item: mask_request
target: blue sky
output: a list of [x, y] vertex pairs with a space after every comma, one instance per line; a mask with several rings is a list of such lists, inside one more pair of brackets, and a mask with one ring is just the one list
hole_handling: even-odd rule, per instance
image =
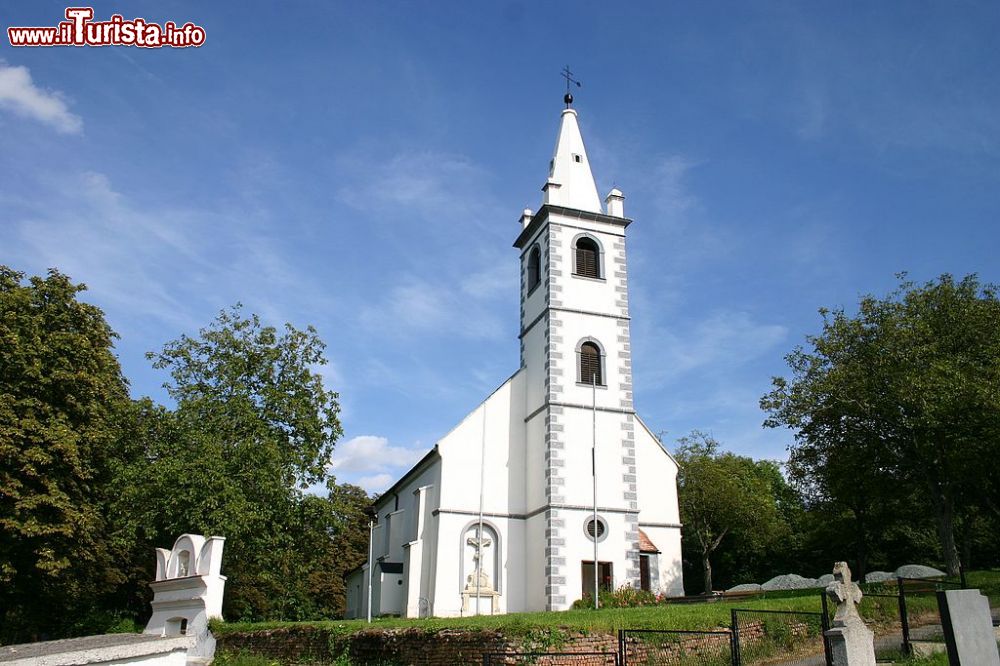
[[[627, 197], [636, 407], [668, 443], [695, 428], [711, 432], [729, 449], [756, 457], [785, 458], [790, 433], [762, 429], [757, 401], [784, 367], [783, 355], [820, 327], [819, 306], [852, 308], [860, 294], [889, 292], [900, 270], [923, 282], [946, 271], [1000, 282], [995, 256], [1000, 234], [1000, 5], [994, 2], [761, 3], [298, 2], [292, 3], [96, 2], [95, 16], [199, 23], [208, 33], [201, 49], [61, 48], [0, 50], [0, 262], [34, 275], [54, 266], [90, 286], [86, 299], [102, 307], [121, 339], [117, 349], [134, 394], [167, 400], [143, 353], [209, 323], [219, 310], [239, 301], [274, 324], [315, 325], [328, 346], [327, 386], [341, 393], [345, 434], [333, 462], [336, 477], [381, 491], [518, 366], [518, 261], [513, 242], [521, 208], [537, 209], [557, 129], [564, 85], [558, 71], [568, 63], [583, 82], [575, 103], [601, 194], [617, 184]], [[66, 5], [36, 1], [4, 4], [2, 25], [56, 25]]]

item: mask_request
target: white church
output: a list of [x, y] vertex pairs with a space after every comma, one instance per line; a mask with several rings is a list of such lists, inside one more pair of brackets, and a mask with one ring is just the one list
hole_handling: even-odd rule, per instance
[[604, 590], [630, 586], [674, 596], [683, 594], [676, 463], [634, 411], [625, 234], [631, 220], [625, 216], [623, 193], [613, 188], [601, 205], [574, 109], [568, 94], [540, 210], [523, 212], [514, 246], [520, 251], [520, 368], [377, 500], [370, 562], [347, 575], [347, 617], [365, 617], [368, 612], [368, 581], [371, 568], [371, 615], [448, 616], [566, 609], [598, 585]]

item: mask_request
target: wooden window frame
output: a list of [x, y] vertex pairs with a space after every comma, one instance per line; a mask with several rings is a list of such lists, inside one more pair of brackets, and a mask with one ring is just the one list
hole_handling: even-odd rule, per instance
[[[590, 386], [595, 385], [599, 387], [607, 386], [604, 368], [604, 354], [600, 346], [596, 341], [590, 340], [585, 340], [579, 345], [577, 353], [578, 355], [577, 363], [578, 379], [578, 384], [586, 386]], [[595, 354], [583, 352], [585, 348], [596, 350], [596, 367], [591, 367], [592, 361], [588, 361], [585, 368], [585, 359], [593, 359]]]
[[[530, 295], [535, 291], [541, 283], [541, 250], [536, 243], [528, 252], [527, 267], [527, 294]], [[537, 262], [534, 267], [532, 265], [533, 259]]]
[[[574, 258], [573, 274], [578, 277], [595, 280], [603, 280], [603, 253], [601, 245], [595, 238], [589, 235], [581, 235], [575, 239], [573, 246]], [[581, 248], [581, 243], [592, 246], [591, 248]], [[592, 256], [592, 262], [587, 258]]]

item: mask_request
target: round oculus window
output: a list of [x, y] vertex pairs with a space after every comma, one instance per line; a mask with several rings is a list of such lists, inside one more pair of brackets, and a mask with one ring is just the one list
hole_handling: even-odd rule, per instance
[[603, 519], [599, 517], [596, 521], [592, 518], [588, 518], [585, 522], [584, 528], [587, 535], [592, 541], [596, 538], [596, 540], [601, 541], [605, 538], [607, 531], [607, 525]]

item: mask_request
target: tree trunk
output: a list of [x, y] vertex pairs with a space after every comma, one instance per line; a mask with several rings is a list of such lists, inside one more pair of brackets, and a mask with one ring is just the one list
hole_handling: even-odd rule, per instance
[[852, 579], [858, 582], [863, 582], [867, 571], [867, 562], [868, 552], [867, 541], [863, 536], [857, 541], [856, 554], [856, 568], [852, 575]]
[[961, 564], [965, 571], [969, 571], [972, 566], [972, 545], [971, 530], [966, 530], [962, 537], [962, 541]]
[[705, 551], [702, 555], [703, 570], [704, 592], [707, 595], [712, 594], [712, 571], [709, 552]]
[[853, 507], [852, 511], [855, 517], [856, 525], [856, 567], [852, 572], [852, 579], [858, 582], [863, 582], [867, 571], [868, 546], [869, 542], [868, 536], [867, 523], [865, 512], [862, 507]]
[[949, 576], [958, 576], [960, 572], [960, 562], [954, 534], [954, 515], [952, 499], [939, 490], [934, 495], [934, 502], [937, 520], [937, 529], [946, 571]]

